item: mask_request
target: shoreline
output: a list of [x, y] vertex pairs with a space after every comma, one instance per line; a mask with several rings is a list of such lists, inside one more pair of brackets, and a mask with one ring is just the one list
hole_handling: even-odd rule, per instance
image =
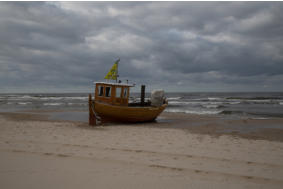
[[[215, 137], [226, 136], [238, 137], [246, 139], [260, 140], [277, 141], [283, 142], [283, 118], [257, 119], [244, 118], [240, 119], [229, 118], [217, 115], [195, 115], [183, 113], [173, 113], [163, 112], [155, 122], [141, 123], [113, 123], [109, 122], [99, 126], [105, 127], [118, 126], [122, 125], [126, 127], [140, 127], [177, 129], [183, 130], [187, 132], [204, 135], [209, 135]], [[30, 110], [32, 111], [6, 112], [0, 112], [0, 117], [1, 115], [8, 119], [14, 121], [35, 121], [58, 122], [65, 122], [74, 123], [88, 127], [93, 127], [88, 125], [86, 116], [82, 117], [84, 121], [72, 117], [72, 119], [65, 117], [68, 116], [73, 116], [77, 113], [86, 113], [88, 112], [72, 110], [71, 111], [59, 110], [36, 111]], [[62, 114], [66, 114], [61, 118]]]

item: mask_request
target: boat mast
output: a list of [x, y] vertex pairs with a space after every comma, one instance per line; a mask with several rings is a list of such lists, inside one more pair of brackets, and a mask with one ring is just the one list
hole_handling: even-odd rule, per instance
[[116, 79], [116, 83], [117, 83], [119, 75], [118, 74], [118, 66], [120, 61], [120, 57], [117, 62], [117, 66]]
[[119, 62], [117, 62], [117, 69], [116, 78], [116, 82], [117, 84], [117, 80], [119, 76], [118, 73], [118, 68]]

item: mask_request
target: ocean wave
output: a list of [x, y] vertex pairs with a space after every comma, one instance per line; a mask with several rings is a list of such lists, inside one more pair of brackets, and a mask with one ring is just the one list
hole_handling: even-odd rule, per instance
[[210, 102], [211, 101], [221, 100], [223, 98], [215, 97], [209, 97], [207, 98]]
[[86, 100], [89, 98], [87, 97], [40, 97], [37, 99], [44, 100]]
[[230, 101], [232, 102], [228, 101], [230, 102], [225, 102], [225, 104], [232, 104], [230, 105], [240, 104], [242, 102], [238, 101]]
[[206, 98], [192, 98], [194, 99], [190, 99], [190, 101], [208, 101], [208, 99]]
[[16, 96], [16, 98], [21, 99], [36, 99], [36, 97], [28, 95], [24, 95], [22, 96]]
[[220, 114], [229, 115], [233, 114], [244, 115], [247, 113], [242, 111], [227, 110], [226, 110], [224, 110], [220, 112]]
[[85, 97], [65, 97], [65, 99], [78, 100], [86, 100], [90, 97], [86, 96], [87, 97], [83, 96]]
[[223, 111], [217, 111], [201, 110], [190, 110], [174, 109], [165, 109], [165, 112], [179, 113], [194, 114], [200, 115], [217, 114], [221, 113]]
[[202, 105], [202, 107], [210, 109], [214, 109], [223, 108], [226, 106], [214, 104], [208, 104], [206, 105]]
[[225, 99], [232, 100], [279, 100], [283, 98], [281, 97], [228, 97]]
[[18, 97], [22, 95], [20, 95], [3, 95], [3, 97]]
[[16, 104], [20, 105], [24, 105], [31, 104], [31, 102], [19, 102]]
[[178, 100], [182, 98], [183, 97], [170, 97], [166, 99], [169, 101], [172, 100]]
[[45, 103], [42, 105], [47, 106], [59, 106], [63, 104], [64, 103]]
[[195, 104], [199, 104], [199, 102], [192, 102], [178, 101], [168, 101], [169, 104], [176, 105], [184, 105]]
[[65, 97], [38, 97], [39, 100], [61, 100]]
[[[30, 100], [28, 99], [35, 100], [45, 100], [43, 101], [52, 100], [87, 100], [88, 98], [87, 96], [81, 97], [74, 97], [68, 96], [70, 97], [66, 96], [65, 97], [63, 96], [57, 96], [59, 97], [53, 96], [36, 96], [25, 95], [21, 96], [8, 96], [8, 99], [11, 100], [20, 100], [25, 99]], [[5, 97], [0, 97], [0, 98], [4, 98]], [[5, 98], [7, 98], [6, 96]]]
[[240, 103], [243, 104], [278, 104], [281, 103], [276, 100], [244, 100]]
[[227, 102], [211, 102], [207, 101], [205, 102], [197, 101], [199, 102], [195, 101], [170, 101], [167, 103], [174, 105], [222, 105], [226, 103]]
[[262, 120], [266, 120], [271, 118], [263, 117], [251, 117], [253, 118], [249, 118], [251, 119]]
[[[283, 115], [280, 113], [261, 112], [249, 111], [233, 110], [224, 110], [220, 112], [219, 113], [219, 114], [226, 115], [231, 115], [246, 116], [257, 119], [268, 119], [270, 117], [283, 117]], [[255, 116], [257, 117], [254, 117]]]
[[67, 105], [74, 106], [72, 105], [79, 106], [86, 106], [88, 104], [86, 103], [67, 103]]

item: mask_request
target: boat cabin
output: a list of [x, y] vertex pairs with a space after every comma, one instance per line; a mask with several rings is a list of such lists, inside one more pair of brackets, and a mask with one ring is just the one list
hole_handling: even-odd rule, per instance
[[95, 85], [95, 100], [99, 102], [104, 102], [108, 104], [115, 105], [124, 106], [128, 106], [128, 102], [129, 98], [130, 87], [134, 87], [134, 85], [123, 83], [116, 83], [100, 82], [96, 82]]

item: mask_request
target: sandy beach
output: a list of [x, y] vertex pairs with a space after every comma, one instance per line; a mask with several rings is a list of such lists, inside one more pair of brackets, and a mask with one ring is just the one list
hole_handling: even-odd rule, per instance
[[103, 126], [91, 127], [82, 122], [70, 121], [59, 121], [49, 120], [45, 114], [20, 113], [0, 113], [0, 188], [128, 188], [244, 188], [283, 188], [283, 131], [279, 129], [274, 129], [263, 128], [249, 132], [243, 132], [234, 129], [246, 126], [253, 127], [276, 124], [283, 124], [283, 118], [261, 120], [255, 120], [251, 119], [243, 120], [222, 119], [216, 116], [197, 116], [185, 114], [163, 113], [158, 123], [135, 124], [107, 124]]
[[107, 1], [103, 2], [91, 1], [48, 1], [32, 2], [24, 1], [0, 1], [0, 189], [283, 189], [283, 20], [283, 0], [281, 1], [249, 2], [193, 1], [172, 2], [162, 1]]

